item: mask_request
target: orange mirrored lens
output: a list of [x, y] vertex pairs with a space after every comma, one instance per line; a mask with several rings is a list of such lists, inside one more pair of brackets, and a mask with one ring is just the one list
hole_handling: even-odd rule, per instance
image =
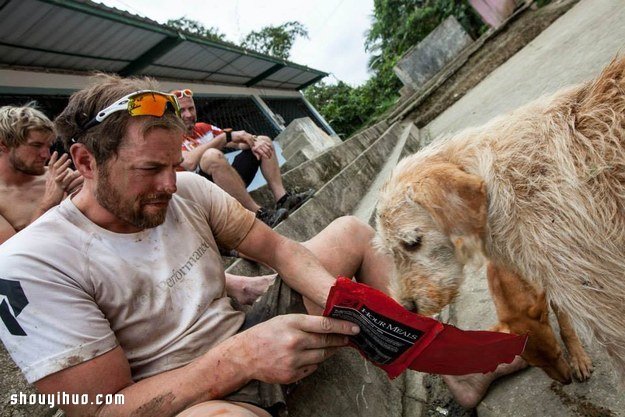
[[129, 99], [129, 103], [128, 107], [130, 115], [135, 116], [147, 115], [159, 117], [162, 117], [165, 112], [168, 103], [171, 103], [172, 107], [176, 114], [179, 114], [179, 108], [173, 96], [163, 95], [165, 94], [147, 93], [143, 93]]

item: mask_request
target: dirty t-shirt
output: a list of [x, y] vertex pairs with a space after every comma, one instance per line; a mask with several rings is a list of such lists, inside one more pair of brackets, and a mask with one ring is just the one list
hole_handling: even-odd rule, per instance
[[236, 333], [243, 321], [243, 314], [233, 309], [225, 292], [225, 276], [217, 244], [226, 248], [235, 248], [253, 227], [254, 215], [212, 183], [192, 173], [178, 173], [178, 191], [171, 200], [165, 222], [158, 227], [131, 234], [117, 234], [99, 227], [84, 216], [68, 198], [0, 247], [0, 293], [6, 296], [0, 298], [0, 336], [8, 351], [31, 383], [53, 373], [98, 356], [120, 345], [126, 354], [135, 380], [185, 365], [224, 339]]

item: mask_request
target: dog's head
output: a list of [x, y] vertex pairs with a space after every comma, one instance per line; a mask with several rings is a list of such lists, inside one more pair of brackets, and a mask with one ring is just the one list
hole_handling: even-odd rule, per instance
[[471, 261], [483, 259], [483, 241], [486, 224], [487, 202], [484, 182], [478, 177], [462, 171], [458, 166], [448, 163], [432, 163], [415, 161], [412, 157], [405, 159], [398, 165], [389, 181], [383, 189], [377, 207], [377, 246], [393, 255], [396, 270], [391, 280], [391, 295], [407, 308], [425, 315], [434, 314], [451, 302], [456, 295], [463, 276], [463, 265]]

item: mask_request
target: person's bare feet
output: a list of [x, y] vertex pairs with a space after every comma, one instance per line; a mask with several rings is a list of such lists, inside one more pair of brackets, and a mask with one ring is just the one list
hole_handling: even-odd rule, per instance
[[518, 355], [510, 364], [500, 364], [495, 371], [485, 374], [472, 374], [459, 376], [443, 375], [443, 379], [457, 403], [466, 408], [472, 408], [476, 407], [486, 394], [491, 383], [498, 378], [520, 370], [528, 366], [526, 361]]
[[248, 305], [253, 303], [256, 299], [262, 295], [273, 282], [275, 280], [276, 274], [251, 277], [228, 274], [226, 274], [226, 289], [228, 296], [233, 297], [242, 305]]

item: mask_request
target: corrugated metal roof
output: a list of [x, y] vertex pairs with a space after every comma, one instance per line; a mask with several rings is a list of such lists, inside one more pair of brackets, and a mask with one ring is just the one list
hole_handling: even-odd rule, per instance
[[86, 0], [0, 0], [0, 66], [14, 68], [18, 67], [82, 73], [94, 71], [114, 72], [123, 75], [148, 75], [163, 79], [204, 83], [211, 83], [298, 90], [319, 80], [329, 74], [320, 71], [237, 47], [230, 44], [212, 41], [189, 34], [177, 32], [152, 20]]

